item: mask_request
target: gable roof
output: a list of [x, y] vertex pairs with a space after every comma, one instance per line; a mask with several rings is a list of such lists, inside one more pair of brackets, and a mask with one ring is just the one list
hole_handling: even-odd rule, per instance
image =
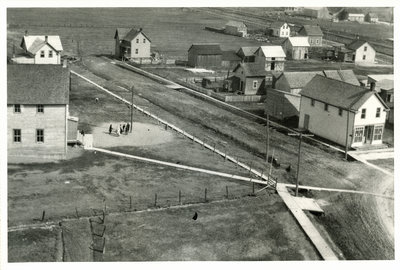
[[229, 20], [227, 24], [226, 22], [226, 26], [241, 27], [247, 27], [247, 25], [242, 22], [236, 21], [231, 20], [230, 22]]
[[376, 84], [376, 88], [378, 88], [382, 90], [390, 90], [394, 89], [394, 81], [389, 79], [385, 79], [378, 81]]
[[260, 46], [258, 50], [262, 50], [263, 53], [265, 57], [286, 57], [286, 55], [281, 46]]
[[270, 28], [275, 28], [273, 29], [277, 28], [281, 28], [286, 22], [279, 21], [275, 21], [271, 23]]
[[120, 40], [125, 41], [131, 42], [132, 40], [136, 38], [136, 36], [140, 34], [141, 33], [151, 42], [150, 38], [143, 32], [142, 28], [137, 29], [133, 28], [129, 29], [130, 28], [117, 28], [114, 36], [114, 40], [118, 35], [120, 38]]
[[222, 51], [222, 61], [240, 61], [241, 59], [236, 53], [235, 51]]
[[219, 44], [215, 43], [210, 43], [206, 44], [192, 44], [188, 51], [188, 52], [191, 51], [199, 55], [222, 55], [222, 51]]
[[267, 73], [264, 66], [262, 64], [258, 63], [240, 63], [234, 68], [233, 72], [235, 72], [240, 66], [243, 70], [243, 72], [246, 77], [264, 77], [268, 74]]
[[318, 25], [303, 25], [301, 29], [300, 28], [299, 33], [303, 30], [304, 30], [306, 35], [309, 36], [323, 36], [323, 33], [321, 29]]
[[282, 77], [278, 78], [281, 79], [286, 79], [286, 80], [288, 84], [291, 89], [295, 89], [302, 88], [306, 86], [308, 82], [310, 82], [313, 77], [318, 74], [323, 75], [324, 74], [320, 71], [312, 71], [308, 72], [284, 72]]
[[69, 75], [70, 73], [68, 68], [64, 68], [60, 65], [46, 65], [16, 64], [7, 66], [7, 104], [42, 104], [46, 105], [53, 104], [69, 104], [69, 88], [70, 84]]
[[368, 75], [368, 79], [371, 79], [375, 81], [376, 82], [380, 81], [381, 80], [387, 79], [392, 80], [394, 79], [393, 74], [370, 74], [372, 75]]
[[346, 45], [346, 48], [352, 50], [356, 50], [362, 46], [366, 43], [374, 49], [375, 51], [374, 47], [371, 46], [372, 45], [367, 42], [367, 41], [359, 39], [356, 39], [354, 40], [350, 43]]
[[237, 54], [239, 55], [246, 56], [250, 56], [254, 55], [257, 50], [260, 47], [242, 47], [238, 50]]
[[362, 87], [353, 85], [348, 83], [325, 77], [320, 75], [316, 75], [304, 88], [299, 94], [337, 107], [342, 108], [353, 111], [357, 111], [371, 96], [375, 95], [380, 101], [385, 108], [388, 109], [387, 105], [381, 99], [376, 91], [368, 90]]
[[310, 45], [308, 41], [308, 37], [296, 36], [298, 37], [288, 37], [287, 40], [293, 45], [291, 46], [306, 47], [310, 47]]
[[360, 86], [360, 84], [356, 76], [353, 71], [354, 70], [323, 70], [324, 74], [326, 77], [338, 80], [352, 84], [358, 86]]
[[117, 37], [117, 36], [121, 39], [127, 35], [132, 28], [116, 28], [116, 33], [115, 31], [114, 39], [118, 38]]
[[[24, 36], [21, 42], [21, 47], [26, 47], [27, 51], [33, 54], [35, 54], [45, 43], [46, 45], [46, 36], [44, 35], [28, 35]], [[63, 49], [61, 41], [59, 36], [57, 35], [50, 35], [52, 36], [47, 36], [47, 44], [53, 48], [54, 50], [59, 52], [63, 51]]]

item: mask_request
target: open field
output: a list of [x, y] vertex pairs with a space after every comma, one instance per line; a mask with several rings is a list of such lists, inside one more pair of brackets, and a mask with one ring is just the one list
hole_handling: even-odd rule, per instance
[[152, 8], [144, 8], [132, 9], [120, 8], [104, 9], [100, 8], [92, 9], [72, 9], [68, 8], [52, 9], [52, 13], [40, 8], [36, 9], [8, 9], [8, 22], [9, 26], [8, 45], [9, 53], [12, 53], [12, 43], [16, 43], [17, 48], [26, 29], [32, 34], [47, 33], [60, 35], [64, 50], [66, 54], [78, 54], [78, 45], [81, 55], [96, 54], [114, 54], [114, 36], [116, 27], [142, 27], [152, 41], [152, 50], [160, 51], [166, 58], [181, 59], [186, 59], [189, 47], [194, 43], [202, 43], [217, 42], [221, 44], [222, 49], [231, 50], [237, 50], [242, 46], [260, 46], [260, 42], [253, 40], [249, 40], [234, 36], [220, 34], [204, 30], [204, 26], [223, 26], [228, 21], [223, 18], [216, 18], [197, 9], [167, 8], [160, 10]]

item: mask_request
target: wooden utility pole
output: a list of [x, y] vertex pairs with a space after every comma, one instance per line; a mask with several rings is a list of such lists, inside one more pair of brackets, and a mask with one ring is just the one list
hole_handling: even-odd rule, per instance
[[345, 147], [345, 160], [347, 160], [348, 150], [348, 145], [349, 129], [348, 131], [349, 127], [349, 111], [347, 111], [347, 117], [346, 132]]
[[267, 103], [266, 110], [266, 117], [267, 121], [266, 128], [266, 162], [268, 166], [269, 145], [269, 116], [268, 99], [268, 89], [266, 89], [266, 105]]
[[133, 93], [134, 87], [132, 84], [131, 89], [131, 99], [130, 114], [131, 123], [130, 128], [130, 133], [132, 133], [133, 127]]
[[298, 154], [297, 170], [296, 179], [296, 185], [295, 194], [296, 198], [298, 195], [299, 177], [300, 166], [301, 152], [301, 146], [302, 138], [303, 136], [307, 137], [311, 137], [315, 135], [310, 134], [294, 133], [290, 133], [287, 135], [292, 136], [297, 136], [299, 137]]

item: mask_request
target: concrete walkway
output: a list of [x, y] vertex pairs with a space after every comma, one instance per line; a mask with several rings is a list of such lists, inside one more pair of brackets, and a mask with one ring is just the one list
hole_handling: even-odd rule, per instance
[[296, 202], [294, 198], [289, 193], [285, 184], [278, 183], [276, 189], [278, 193], [284, 202], [298, 222], [303, 230], [309, 238], [321, 256], [325, 260], [338, 260], [338, 259], [332, 250], [306, 215], [301, 208]]

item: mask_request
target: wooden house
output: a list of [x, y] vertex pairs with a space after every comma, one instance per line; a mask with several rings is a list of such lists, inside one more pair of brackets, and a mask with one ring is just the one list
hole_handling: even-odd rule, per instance
[[272, 23], [271, 22], [270, 29], [273, 36], [285, 38], [290, 37], [290, 29], [289, 25], [285, 22], [282, 22], [276, 21]]
[[20, 45], [23, 51], [23, 53], [13, 56], [12, 61], [19, 64], [50, 64], [61, 65], [61, 53], [63, 49], [60, 38], [59, 36], [55, 35], [47, 36], [49, 35], [29, 35], [27, 34], [23, 37]]
[[365, 21], [365, 15], [361, 13], [349, 13], [348, 16], [348, 20], [351, 21], [359, 22], [360, 23]]
[[353, 62], [356, 64], [373, 64], [375, 61], [376, 50], [367, 42], [364, 40], [357, 39], [345, 46], [345, 49], [343, 49], [338, 52], [338, 56], [339, 60], [344, 61], [348, 61]]
[[234, 77], [237, 77], [238, 85], [235, 87], [233, 84], [233, 90], [239, 91], [245, 95], [260, 95], [265, 94], [265, 78], [267, 74], [264, 68], [264, 66], [259, 63], [239, 63], [233, 71]]
[[289, 37], [284, 41], [283, 45], [282, 45], [286, 53], [287, 59], [300, 60], [304, 60], [309, 58], [309, 53], [308, 48], [309, 50], [310, 45], [308, 41], [308, 37]]
[[241, 47], [237, 52], [236, 54], [240, 57], [242, 62], [244, 63], [248, 63], [255, 62], [255, 53], [259, 47]]
[[235, 51], [222, 51], [222, 58], [221, 63], [222, 67], [228, 68], [230, 70], [237, 66], [241, 61], [241, 58], [237, 55]]
[[144, 33], [142, 28], [137, 29], [133, 28], [117, 28], [114, 35], [115, 43], [115, 54], [116, 58], [120, 58], [139, 61], [145, 60], [149, 60], [151, 57], [151, 41], [148, 36]]
[[365, 17], [365, 21], [371, 23], [377, 23], [379, 22], [379, 18], [377, 14], [376, 13], [372, 13], [370, 12], [366, 14]]
[[69, 113], [68, 106], [69, 102], [70, 74], [69, 69], [61, 65], [22, 65], [8, 65], [7, 71], [7, 144], [8, 156], [22, 156], [61, 159], [66, 158], [67, 146], [68, 122]]
[[255, 55], [255, 62], [260, 64], [265, 67], [263, 68], [267, 71], [284, 71], [284, 66], [286, 59], [286, 55], [281, 46], [261, 46], [256, 50]]
[[224, 32], [227, 34], [239, 36], [243, 37], [247, 36], [247, 25], [242, 22], [234, 21], [229, 21], [225, 26]]
[[299, 37], [300, 36], [304, 36], [308, 37], [308, 40], [311, 47], [317, 47], [322, 46], [323, 33], [321, 29], [318, 25], [305, 25], [304, 24], [298, 32]]
[[372, 91], [363, 87], [354, 85], [319, 75], [316, 75], [304, 88], [300, 93], [301, 97], [300, 106], [299, 127], [306, 129], [315, 134], [343, 146], [354, 147], [361, 147], [366, 144], [382, 144], [385, 120], [387, 112], [389, 108], [376, 91]]
[[220, 67], [222, 64], [222, 51], [219, 44], [211, 43], [207, 44], [192, 44], [188, 51], [188, 65], [192, 67], [202, 67], [206, 68], [215, 67]]

